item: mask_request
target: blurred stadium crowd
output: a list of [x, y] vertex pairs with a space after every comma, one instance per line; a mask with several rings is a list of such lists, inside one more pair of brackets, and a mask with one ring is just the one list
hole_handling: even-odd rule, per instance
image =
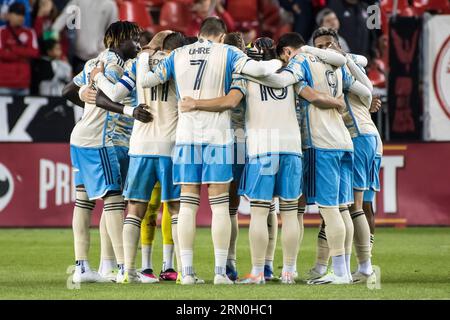
[[[285, 32], [294, 31], [299, 33], [306, 39], [310, 39], [313, 30], [319, 26], [332, 27], [338, 31], [342, 47], [353, 53], [364, 55], [370, 59], [368, 74], [375, 87], [384, 88], [386, 84], [386, 75], [389, 71], [388, 52], [388, 22], [391, 15], [408, 16], [419, 16], [428, 11], [435, 13], [450, 13], [450, 1], [444, 0], [265, 0], [115, 0], [0, 0], [0, 95], [35, 95], [60, 96], [62, 87], [72, 79], [73, 75], [78, 73], [86, 61], [98, 55], [103, 49], [102, 40], [106, 29], [113, 21], [126, 20], [137, 22], [144, 30], [141, 39], [141, 45], [147, 44], [155, 33], [166, 28], [182, 32], [189, 36], [196, 36], [202, 20], [209, 16], [219, 16], [225, 21], [229, 31], [241, 31], [247, 44], [261, 36], [267, 36], [276, 39]], [[379, 28], [368, 29], [367, 21], [374, 13], [380, 21]], [[378, 5], [379, 10], [367, 10], [370, 5]]]

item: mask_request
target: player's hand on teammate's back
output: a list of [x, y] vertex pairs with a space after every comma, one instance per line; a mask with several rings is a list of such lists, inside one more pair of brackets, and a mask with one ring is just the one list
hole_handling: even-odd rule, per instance
[[95, 79], [95, 76], [99, 73], [104, 73], [104, 66], [103, 62], [99, 62], [97, 66], [91, 71], [90, 75], [90, 79]]
[[80, 96], [81, 100], [86, 103], [94, 105], [96, 104], [96, 99], [97, 91], [90, 86], [88, 86], [81, 92]]
[[178, 103], [179, 111], [183, 112], [187, 112], [194, 111], [195, 109], [195, 101], [193, 98], [189, 97], [183, 97], [182, 99], [178, 101]]
[[344, 97], [344, 95], [342, 95], [336, 99], [340, 102], [340, 108], [339, 106], [338, 111], [340, 114], [344, 114], [344, 113], [346, 109], [346, 105]]
[[371, 104], [369, 111], [372, 113], [375, 113], [379, 111], [381, 107], [381, 100], [379, 96], [373, 96]]
[[144, 104], [139, 104], [133, 111], [133, 117], [137, 120], [146, 123], [153, 121], [153, 115], [145, 109], [148, 108], [148, 106]]

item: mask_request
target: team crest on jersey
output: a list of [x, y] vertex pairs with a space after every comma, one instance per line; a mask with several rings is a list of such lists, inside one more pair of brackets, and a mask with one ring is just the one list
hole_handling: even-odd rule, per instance
[[448, 37], [441, 48], [437, 56], [433, 70], [433, 85], [436, 97], [441, 107], [446, 115], [450, 118], [450, 90], [448, 90], [448, 85], [450, 82], [450, 37]]
[[14, 181], [12, 176], [10, 172], [7, 167], [0, 163], [0, 212], [8, 205], [11, 199], [14, 192]]
[[28, 40], [28, 34], [24, 32], [20, 34], [19, 37], [18, 37], [21, 42], [22, 43], [26, 43]]

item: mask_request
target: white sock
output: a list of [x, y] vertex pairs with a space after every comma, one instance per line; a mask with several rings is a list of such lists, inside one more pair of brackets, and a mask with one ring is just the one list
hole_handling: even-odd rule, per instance
[[180, 250], [180, 255], [182, 266], [182, 275], [184, 276], [188, 275], [192, 275], [194, 274], [193, 267], [193, 250]]
[[264, 273], [264, 266], [253, 266], [251, 272], [252, 276], [258, 276], [262, 273]]
[[115, 259], [102, 259], [100, 264], [99, 271], [100, 274], [107, 274], [113, 271], [116, 267], [116, 263]]
[[327, 271], [327, 265], [323, 265], [323, 264], [316, 263], [315, 268], [314, 266], [315, 271], [322, 275], [326, 273]]
[[346, 254], [345, 256], [346, 264], [346, 268], [349, 275], [351, 275], [351, 254]]
[[271, 270], [273, 270], [273, 260], [265, 260], [265, 263], [264, 264], [270, 267]]
[[368, 275], [372, 274], [373, 270], [371, 262], [371, 259], [368, 260], [363, 262], [361, 262], [358, 266], [358, 271], [366, 275]]
[[220, 275], [225, 275], [226, 273], [226, 264], [228, 253], [228, 249], [224, 250], [225, 249], [215, 249], [215, 274]]
[[84, 273], [85, 272], [90, 271], [90, 267], [88, 261], [86, 260], [80, 260], [76, 261], [75, 271], [80, 273]]
[[153, 269], [152, 260], [152, 245], [142, 245], [141, 251], [142, 257], [142, 270], [149, 269]]
[[173, 269], [173, 265], [174, 249], [174, 245], [170, 244], [164, 244], [163, 247], [163, 266], [162, 271], [166, 271], [168, 269]]
[[345, 255], [341, 255], [337, 256], [333, 256], [332, 258], [333, 270], [336, 275], [340, 277], [347, 275], [347, 270], [346, 266]]
[[282, 272], [285, 273], [285, 272], [288, 273], [293, 273], [295, 270], [295, 265], [290, 266], [288, 265], [283, 265], [283, 267]]

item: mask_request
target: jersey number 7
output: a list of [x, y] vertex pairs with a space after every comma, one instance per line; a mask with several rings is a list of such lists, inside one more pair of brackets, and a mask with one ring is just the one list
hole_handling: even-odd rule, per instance
[[193, 90], [198, 90], [200, 89], [201, 81], [203, 76], [207, 61], [203, 59], [199, 59], [201, 60], [190, 60], [190, 65], [198, 65], [199, 67], [194, 84], [194, 86]]

